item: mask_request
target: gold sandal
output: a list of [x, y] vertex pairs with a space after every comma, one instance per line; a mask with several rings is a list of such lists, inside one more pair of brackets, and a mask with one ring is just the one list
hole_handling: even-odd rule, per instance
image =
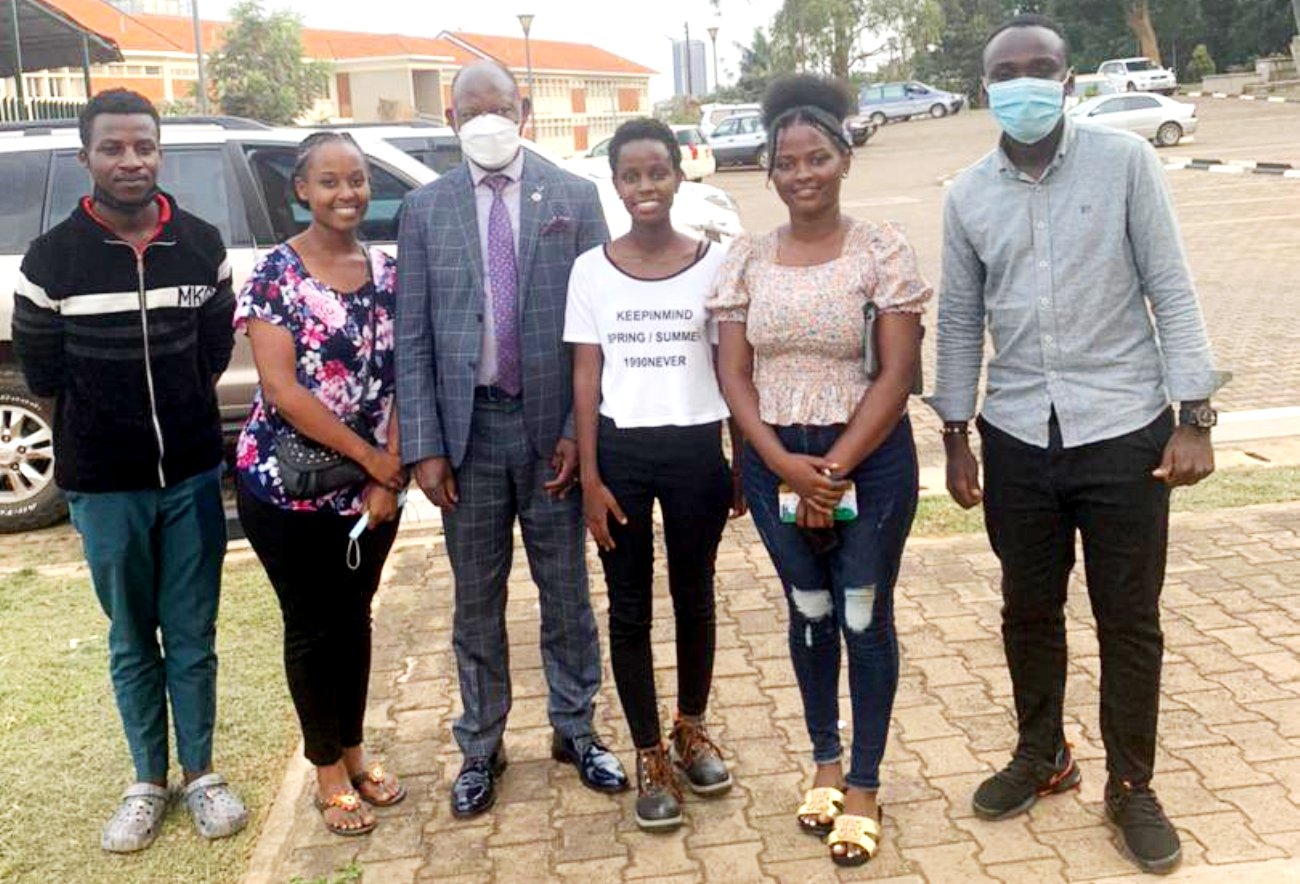
[[[881, 825], [877, 820], [862, 816], [841, 813], [835, 819], [833, 829], [826, 839], [827, 846], [831, 848], [831, 859], [836, 865], [850, 867], [863, 865], [876, 855], [881, 837]], [[842, 844], [849, 848], [857, 848], [857, 853], [846, 852], [842, 855], [835, 852], [833, 848]]]
[[313, 797], [314, 805], [321, 815], [327, 829], [334, 834], [347, 837], [364, 835], [374, 830], [377, 824], [375, 820], [356, 826], [347, 826], [340, 823], [331, 823], [325, 816], [330, 809], [336, 809], [350, 815], [359, 815], [362, 801], [356, 792], [346, 790], [334, 794], [327, 800], [322, 799], [317, 795]]
[[[389, 807], [400, 803], [407, 795], [406, 789], [394, 778], [390, 786], [388, 774], [380, 762], [374, 762], [364, 771], [350, 778], [352, 784], [363, 800], [375, 807]], [[388, 793], [388, 797], [381, 799], [372, 798], [360, 789], [366, 782]]]
[[[798, 824], [803, 831], [823, 838], [832, 831], [835, 819], [842, 813], [845, 797], [842, 791], [834, 787], [817, 787], [807, 791], [804, 796], [804, 801], [796, 811]], [[825, 817], [830, 821], [822, 821]]]

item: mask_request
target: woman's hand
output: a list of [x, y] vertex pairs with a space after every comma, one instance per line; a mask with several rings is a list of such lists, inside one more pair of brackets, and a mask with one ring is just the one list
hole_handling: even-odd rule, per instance
[[607, 486], [598, 480], [583, 482], [583, 508], [587, 527], [599, 548], [606, 551], [614, 550], [615, 544], [609, 532], [608, 520], [611, 515], [622, 525], [626, 525], [628, 521], [616, 499]]
[[834, 515], [811, 508], [805, 500], [801, 499], [796, 510], [796, 527], [810, 529], [828, 529], [834, 526]]
[[742, 517], [749, 511], [743, 488], [743, 475], [739, 467], [733, 467], [731, 472], [732, 494], [730, 517], [733, 519]]
[[376, 483], [394, 492], [399, 492], [405, 487], [408, 481], [408, 477], [400, 459], [397, 455], [386, 450], [372, 446], [361, 466], [374, 479]]
[[391, 521], [396, 518], [399, 509], [398, 502], [398, 494], [381, 485], [371, 483], [366, 486], [363, 496], [365, 508], [370, 515], [368, 529], [373, 530], [379, 525]]
[[847, 480], [832, 478], [840, 466], [824, 458], [808, 455], [787, 453], [775, 470], [783, 481], [812, 509], [831, 515], [850, 484]]

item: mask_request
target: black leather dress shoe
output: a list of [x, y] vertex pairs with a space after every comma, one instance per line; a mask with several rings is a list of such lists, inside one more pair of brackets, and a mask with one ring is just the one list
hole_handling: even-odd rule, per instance
[[596, 791], [611, 793], [621, 792], [628, 788], [628, 779], [618, 758], [601, 744], [593, 734], [569, 738], [562, 737], [558, 732], [553, 734], [552, 755], [554, 760], [574, 765], [578, 770], [582, 783], [587, 787]]
[[467, 818], [479, 815], [491, 809], [495, 802], [497, 781], [507, 765], [504, 749], [499, 747], [491, 756], [477, 756], [466, 759], [452, 787], [450, 794], [450, 803], [453, 816], [460, 818]]

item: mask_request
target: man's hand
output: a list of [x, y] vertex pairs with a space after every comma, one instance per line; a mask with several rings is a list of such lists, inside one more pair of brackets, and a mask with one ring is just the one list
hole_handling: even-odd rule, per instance
[[417, 483], [428, 499], [434, 504], [446, 512], [454, 512], [459, 502], [456, 480], [448, 458], [444, 457], [432, 457], [419, 462], [414, 470]]
[[955, 502], [964, 509], [969, 509], [981, 503], [984, 495], [981, 488], [979, 465], [970, 447], [967, 435], [959, 434], [945, 437], [946, 463], [946, 479], [947, 489]]
[[362, 466], [376, 483], [396, 492], [404, 488], [409, 480], [406, 472], [398, 456], [384, 449], [372, 446]]
[[1194, 427], [1180, 426], [1175, 429], [1164, 450], [1162, 462], [1151, 474], [1157, 479], [1163, 482], [1171, 488], [1194, 485], [1213, 473], [1215, 468], [1214, 455], [1210, 433]]
[[578, 466], [578, 447], [573, 439], [561, 438], [558, 442], [549, 464], [554, 472], [553, 479], [543, 485], [545, 489], [553, 498], [562, 499], [568, 494], [575, 482]]
[[620, 525], [626, 525], [628, 520], [611, 491], [604, 483], [597, 480], [583, 485], [583, 507], [586, 524], [595, 542], [601, 550], [608, 551], [616, 547], [609, 531], [608, 521], [611, 516], [617, 520]]

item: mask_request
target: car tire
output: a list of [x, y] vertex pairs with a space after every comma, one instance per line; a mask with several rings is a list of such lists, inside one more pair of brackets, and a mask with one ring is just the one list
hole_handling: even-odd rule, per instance
[[878, 111], [871, 114], [869, 120], [878, 127], [881, 127], [887, 124], [888, 120], [887, 116], [882, 112]]
[[1181, 140], [1183, 136], [1183, 129], [1177, 122], [1169, 121], [1163, 124], [1158, 128], [1155, 141], [1157, 146], [1164, 147], [1172, 147], [1177, 145]]
[[63, 520], [67, 514], [66, 500], [54, 481], [52, 402], [32, 396], [16, 372], [0, 370], [0, 476], [0, 534], [17, 533], [47, 527]]
[[1130, 80], [1126, 85], [1126, 92], [1134, 92], [1138, 91], [1137, 87], [1135, 83]]
[[948, 110], [946, 106], [941, 103], [936, 103], [930, 107], [929, 113], [931, 117], [937, 119], [947, 116]]
[[755, 164], [760, 168], [765, 170], [768, 168], [769, 156], [767, 146], [763, 145], [755, 154]]

